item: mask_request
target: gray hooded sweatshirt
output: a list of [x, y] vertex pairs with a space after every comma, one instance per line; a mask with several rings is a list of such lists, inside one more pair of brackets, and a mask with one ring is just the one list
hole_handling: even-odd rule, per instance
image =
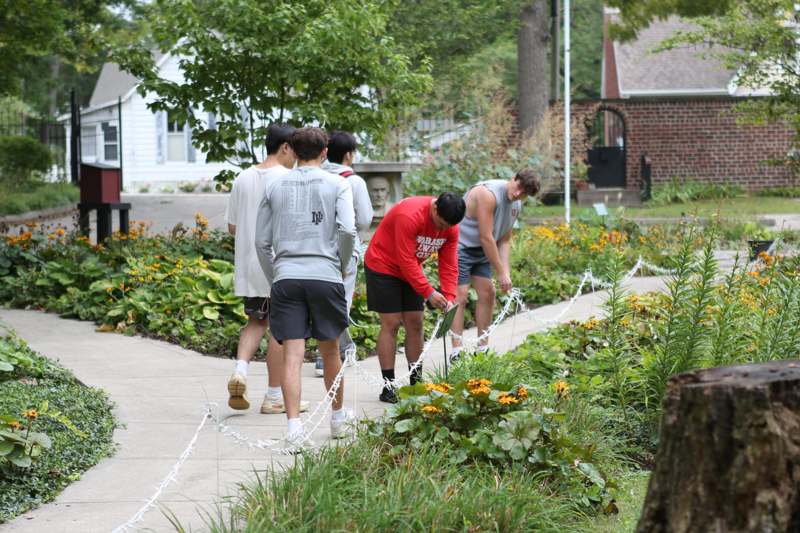
[[315, 280], [342, 283], [342, 275], [351, 260], [356, 236], [352, 192], [347, 180], [316, 167], [303, 166], [268, 182], [257, 218], [255, 244], [259, 262], [270, 285], [283, 279]]
[[[373, 216], [373, 211], [371, 202], [365, 180], [357, 174], [353, 173], [345, 177], [351, 185], [355, 215], [355, 222], [357, 231], [364, 231], [370, 228]], [[322, 169], [339, 176], [343, 173], [348, 171], [352, 172], [352, 168], [348, 166], [327, 161], [322, 164]], [[362, 252], [360, 238], [356, 234], [356, 240], [353, 253], [358, 255]]]

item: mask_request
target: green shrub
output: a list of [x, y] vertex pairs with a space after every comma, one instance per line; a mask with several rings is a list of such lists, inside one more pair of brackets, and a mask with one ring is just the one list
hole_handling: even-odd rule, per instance
[[768, 187], [761, 189], [756, 192], [757, 196], [768, 197], [781, 197], [796, 198], [800, 197], [800, 187], [794, 186], [788, 186], [786, 187]]
[[181, 182], [178, 186], [179, 190], [185, 193], [193, 193], [196, 189], [198, 184], [194, 182]]
[[46, 172], [51, 164], [51, 155], [47, 146], [33, 138], [25, 136], [5, 136], [0, 138], [0, 178], [7, 183], [14, 184], [24, 183], [30, 180], [35, 172]]
[[726, 199], [741, 196], [745, 193], [741, 186], [734, 184], [722, 184], [701, 182], [674, 178], [668, 183], [659, 185], [655, 187], [649, 204], [655, 206], [666, 205], [674, 203], [686, 203], [699, 200], [714, 199]]
[[77, 202], [80, 194], [78, 188], [69, 183], [51, 183], [31, 182], [22, 187], [0, 187], [0, 215], [11, 214], [18, 214], [38, 210], [64, 206]]

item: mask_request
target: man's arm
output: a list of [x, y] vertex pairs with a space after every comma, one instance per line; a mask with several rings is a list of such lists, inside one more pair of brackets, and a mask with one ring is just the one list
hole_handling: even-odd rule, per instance
[[238, 214], [238, 201], [239, 191], [238, 180], [233, 182], [234, 183], [228, 198], [225, 215], [225, 219], [228, 225], [228, 230], [231, 235], [235, 235], [235, 231]]
[[511, 289], [510, 280], [510, 248], [513, 229], [510, 229], [498, 242], [497, 246], [501, 262], [505, 267], [507, 273], [509, 273], [509, 278], [508, 280], [509, 284], [508, 288], [503, 288], [503, 280], [500, 279], [501, 289], [504, 293]]
[[477, 217], [480, 242], [484, 252], [495, 272], [502, 292], [506, 292], [511, 289], [510, 272], [508, 265], [508, 261], [503, 261], [501, 254], [498, 248], [499, 243], [495, 240], [493, 235], [494, 213], [496, 205], [496, 199], [493, 193], [488, 189], [484, 187], [476, 187], [473, 191], [476, 195], [477, 207], [476, 211]]
[[439, 269], [439, 277], [442, 293], [449, 302], [455, 301], [458, 275], [458, 262], [457, 249], [459, 234], [459, 230], [458, 226], [453, 226], [448, 231], [447, 240], [439, 251], [438, 267]]
[[340, 264], [342, 274], [346, 271], [351, 260], [354, 248], [356, 232], [352, 190], [347, 180], [343, 179], [339, 182], [336, 203], [336, 220], [338, 235]]
[[418, 228], [411, 219], [401, 214], [395, 222], [395, 229], [394, 242], [396, 249], [396, 261], [404, 280], [411, 285], [415, 292], [427, 300], [435, 292], [425, 275], [420, 264], [417, 259], [416, 254], [417, 244], [416, 240]]
[[273, 265], [272, 238], [272, 212], [269, 200], [269, 192], [268, 190], [259, 207], [256, 224], [255, 239], [255, 246], [258, 259], [265, 276], [271, 287], [274, 276]]
[[358, 231], [368, 230], [371, 225], [373, 214], [372, 206], [367, 187], [365, 181], [359, 176], [354, 174], [347, 177], [352, 189], [353, 201], [355, 212], [355, 224]]

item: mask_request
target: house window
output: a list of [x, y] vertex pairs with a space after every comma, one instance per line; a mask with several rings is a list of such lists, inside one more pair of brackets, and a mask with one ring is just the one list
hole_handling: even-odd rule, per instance
[[81, 154], [82, 158], [90, 161], [96, 159], [97, 145], [96, 125], [94, 125], [81, 127]]
[[102, 123], [104, 154], [104, 161], [117, 161], [118, 157], [118, 130], [117, 125], [106, 122]]
[[173, 115], [169, 114], [167, 118], [167, 161], [186, 161], [186, 141], [183, 123], [178, 122]]

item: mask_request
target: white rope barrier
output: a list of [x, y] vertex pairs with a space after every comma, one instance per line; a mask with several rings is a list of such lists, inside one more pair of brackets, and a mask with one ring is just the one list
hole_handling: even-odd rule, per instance
[[179, 457], [177, 461], [149, 499], [128, 521], [114, 529], [111, 533], [123, 533], [127, 531], [135, 530], [135, 525], [143, 520], [144, 515], [155, 506], [156, 502], [170, 484], [176, 480], [180, 470], [193, 451], [201, 431], [209, 419], [213, 416], [209, 405], [206, 405], [204, 414], [193, 436], [184, 450]]

